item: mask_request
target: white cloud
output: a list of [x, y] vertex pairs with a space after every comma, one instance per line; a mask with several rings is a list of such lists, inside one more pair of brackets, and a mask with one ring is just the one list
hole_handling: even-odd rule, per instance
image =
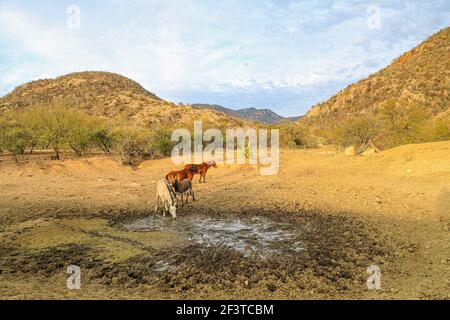
[[[258, 94], [262, 96], [258, 103], [264, 103], [264, 94], [278, 90], [286, 96], [277, 95], [278, 104], [294, 103], [290, 93], [310, 90], [320, 93], [321, 88], [329, 88], [331, 83], [345, 84], [365, 76], [385, 65], [393, 58], [415, 45], [444, 21], [444, 2], [437, 0], [438, 5], [435, 11], [431, 5], [412, 3], [399, 7], [388, 1], [378, 1], [383, 13], [383, 28], [377, 32], [366, 28], [368, 2], [362, 1], [228, 1], [220, 2], [190, 1], [188, 6], [184, 0], [160, 1], [113, 1], [94, 4], [89, 1], [79, 0], [82, 16], [82, 27], [80, 31], [66, 29], [66, 9], [54, 4], [51, 10], [37, 10], [35, 6], [0, 5], [0, 43], [6, 47], [0, 47], [0, 94], [23, 82], [46, 76], [52, 77], [74, 71], [97, 70], [117, 72], [134, 79], [155, 93], [174, 97], [178, 100], [192, 99], [194, 92], [205, 92], [231, 94]], [[266, 108], [275, 100], [267, 98]], [[191, 93], [178, 96], [175, 92]], [[317, 99], [324, 98], [319, 93]]]

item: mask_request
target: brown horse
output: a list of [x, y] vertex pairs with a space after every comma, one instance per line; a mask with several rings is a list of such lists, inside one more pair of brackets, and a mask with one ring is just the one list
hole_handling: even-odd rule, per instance
[[176, 171], [172, 171], [168, 173], [165, 177], [165, 178], [168, 182], [170, 186], [170, 190], [175, 197], [176, 199], [176, 190], [175, 188], [176, 184], [186, 179], [189, 179], [189, 181], [193, 181], [193, 173], [188, 170], [184, 169], [185, 170]]
[[218, 168], [215, 161], [208, 161], [210, 162], [205, 162], [201, 164], [190, 164], [186, 165], [184, 170], [188, 170], [192, 175], [199, 174], [200, 178], [199, 183], [201, 183], [203, 177], [203, 182], [206, 183], [206, 174], [210, 167]]
[[186, 169], [182, 169], [184, 170], [177, 171], [173, 171], [169, 172], [166, 176], [166, 180], [170, 182], [172, 185], [175, 180], [180, 182], [186, 179], [189, 179], [191, 182], [193, 179], [194, 174], [190, 171]]

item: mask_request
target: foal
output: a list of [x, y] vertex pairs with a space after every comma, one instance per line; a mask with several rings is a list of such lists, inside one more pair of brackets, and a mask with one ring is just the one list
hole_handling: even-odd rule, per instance
[[183, 205], [184, 201], [184, 195], [186, 195], [186, 202], [187, 204], [189, 200], [189, 196], [192, 196], [193, 201], [195, 202], [195, 197], [194, 192], [192, 186], [192, 182], [188, 179], [186, 179], [180, 182], [176, 180], [174, 180], [173, 184], [173, 188], [176, 195], [180, 195], [181, 197], [181, 205]]

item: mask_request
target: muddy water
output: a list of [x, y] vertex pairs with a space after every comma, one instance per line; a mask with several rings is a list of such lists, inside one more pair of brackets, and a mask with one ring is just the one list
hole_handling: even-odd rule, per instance
[[[302, 232], [308, 225], [302, 226], [288, 222], [275, 221], [265, 217], [241, 218], [216, 218], [192, 215], [194, 216], [185, 217], [174, 220], [168, 218], [164, 219], [158, 216], [153, 216], [126, 224], [125, 228], [131, 231], [147, 232], [168, 230], [177, 232], [182, 236], [190, 243], [194, 243], [206, 248], [204, 249], [223, 247], [234, 250], [241, 253], [247, 257], [258, 257], [262, 259], [268, 258], [275, 253], [285, 252], [287, 253], [296, 254], [307, 251], [305, 243], [301, 239]], [[163, 269], [169, 266], [161, 265]]]

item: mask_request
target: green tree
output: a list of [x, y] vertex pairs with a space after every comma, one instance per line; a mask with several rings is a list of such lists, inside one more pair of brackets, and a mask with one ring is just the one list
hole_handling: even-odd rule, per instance
[[171, 134], [170, 130], [162, 129], [161, 128], [154, 131], [152, 141], [152, 146], [151, 150], [154, 151], [159, 152], [162, 156], [166, 156], [171, 154], [174, 144], [171, 140]]
[[153, 147], [151, 133], [147, 130], [139, 127], [129, 126], [122, 126], [115, 128], [112, 134], [114, 143], [113, 144], [113, 148], [117, 155], [117, 159], [120, 164], [125, 165], [133, 165], [138, 159], [143, 157], [147, 153], [151, 151]]
[[359, 115], [351, 116], [344, 120], [340, 127], [336, 128], [336, 134], [337, 142], [341, 145], [347, 146], [350, 145], [364, 146], [369, 144], [369, 142], [377, 138], [380, 131], [380, 127], [374, 115], [371, 114], [367, 115]]
[[93, 138], [94, 142], [101, 150], [107, 154], [109, 154], [111, 151], [113, 147], [113, 143], [114, 143], [112, 134], [111, 129], [106, 126], [102, 126], [100, 125], [94, 130], [93, 134]]
[[18, 122], [20, 122], [23, 128], [27, 131], [29, 139], [29, 142], [30, 154], [32, 154], [34, 150], [40, 143], [40, 141], [39, 132], [35, 131], [33, 126], [33, 122], [30, 122], [30, 117], [27, 116], [27, 112], [16, 112], [14, 115]]
[[44, 147], [49, 147], [53, 149], [56, 155], [56, 159], [60, 159], [60, 152], [67, 144], [71, 122], [80, 115], [76, 112], [68, 109], [61, 105], [49, 105], [47, 106], [43, 106], [32, 108], [26, 111], [23, 116], [27, 124], [28, 129], [36, 139], [39, 144]]
[[9, 122], [4, 120], [0, 120], [0, 149], [10, 151], [15, 161], [18, 162], [18, 155], [24, 154], [24, 153], [30, 142], [30, 136], [23, 126], [16, 122]]
[[92, 146], [94, 142], [94, 128], [93, 121], [88, 117], [82, 114], [76, 113], [70, 114], [71, 120], [68, 128], [66, 140], [67, 144], [76, 154], [76, 155], [81, 156], [89, 150]]
[[404, 144], [421, 142], [424, 140], [423, 129], [429, 117], [427, 110], [419, 103], [414, 101], [410, 101], [401, 98], [399, 99], [392, 98], [381, 104], [381, 118], [384, 123], [388, 146], [392, 147]]
[[313, 135], [308, 127], [299, 123], [289, 123], [284, 125], [281, 129], [281, 144], [286, 147], [293, 148], [312, 148], [317, 147], [318, 143], [317, 139]]

